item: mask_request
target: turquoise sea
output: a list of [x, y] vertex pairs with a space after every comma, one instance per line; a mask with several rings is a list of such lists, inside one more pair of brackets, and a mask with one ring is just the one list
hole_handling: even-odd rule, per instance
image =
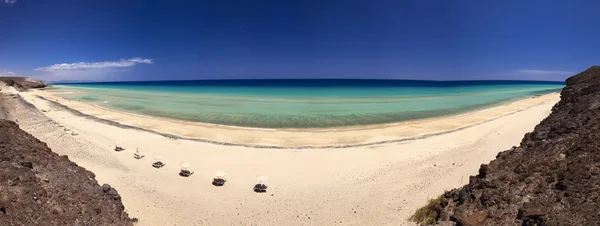
[[163, 117], [190, 121], [248, 127], [273, 128], [318, 128], [388, 123], [462, 113], [468, 111], [484, 108], [530, 96], [560, 91], [565, 84], [561, 82], [508, 81], [445, 81], [369, 80], [346, 80], [314, 79], [312, 80], [223, 80], [124, 82], [65, 84], [52, 84], [52, 91], [69, 100], [86, 102], [113, 109], [142, 115]]

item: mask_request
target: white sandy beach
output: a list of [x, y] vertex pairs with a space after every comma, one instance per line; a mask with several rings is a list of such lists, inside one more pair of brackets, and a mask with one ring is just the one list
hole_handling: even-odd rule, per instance
[[[39, 110], [33, 111], [15, 101], [8, 116], [11, 120], [18, 120], [21, 128], [47, 143], [53, 151], [65, 155], [78, 164], [95, 173], [100, 183], [108, 183], [117, 189], [130, 216], [139, 218], [140, 225], [412, 225], [406, 220], [413, 211], [444, 191], [467, 184], [469, 175], [476, 174], [480, 164], [490, 162], [498, 152], [519, 144], [524, 134], [530, 131], [549, 114], [552, 107], [560, 98], [558, 94], [550, 94], [463, 115], [393, 124], [318, 131], [304, 130], [262, 130], [227, 127], [135, 116], [99, 108], [82, 103], [60, 99], [45, 90], [19, 93], [23, 98]], [[159, 135], [134, 129], [125, 129], [92, 120], [52, 106], [49, 102], [39, 99], [38, 94], [86, 114], [134, 126], [185, 137], [248, 145], [269, 145], [285, 147], [358, 145], [393, 140], [397, 142], [346, 148], [272, 149], [217, 145], [209, 143], [169, 138]], [[268, 193], [258, 194], [252, 191], [256, 175], [269, 176]], [[221, 170], [226, 171], [228, 180], [224, 187], [216, 187], [210, 184], [215, 172]], [[196, 173], [188, 178], [178, 176], [180, 162], [188, 162]], [[162, 155], [166, 166], [160, 169], [151, 168], [153, 155]], [[147, 157], [137, 160], [132, 157], [137, 147]], [[120, 140], [125, 148], [124, 152], [114, 152], [114, 146]], [[52, 110], [43, 114], [40, 109]], [[80, 135], [71, 136], [71, 130]]]

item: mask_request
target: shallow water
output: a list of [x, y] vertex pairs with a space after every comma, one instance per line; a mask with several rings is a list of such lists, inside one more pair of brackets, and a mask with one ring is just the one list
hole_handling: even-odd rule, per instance
[[456, 114], [534, 95], [560, 91], [565, 83], [498, 81], [457, 81], [449, 82], [373, 80], [221, 80], [215, 81], [130, 82], [114, 83], [69, 84], [53, 85], [52, 91], [67, 99], [91, 103], [104, 107], [143, 115], [164, 117], [191, 121], [238, 126], [269, 128], [316, 128], [387, 123], [447, 115]]

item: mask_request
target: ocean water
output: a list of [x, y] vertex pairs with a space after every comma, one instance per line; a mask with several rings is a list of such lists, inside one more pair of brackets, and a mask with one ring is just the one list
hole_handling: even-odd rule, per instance
[[270, 128], [320, 128], [389, 123], [440, 116], [456, 114], [483, 108], [526, 97], [560, 91], [565, 84], [558, 82], [508, 81], [450, 81], [446, 82], [426, 81], [383, 80], [235, 80], [124, 82], [65, 84], [53, 84], [52, 91], [69, 100], [92, 103], [102, 107], [138, 114], [207, 123], [247, 127]]

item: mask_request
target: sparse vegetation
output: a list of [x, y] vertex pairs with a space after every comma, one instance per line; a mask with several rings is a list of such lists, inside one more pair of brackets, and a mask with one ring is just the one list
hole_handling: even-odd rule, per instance
[[440, 202], [441, 196], [440, 196], [434, 199], [430, 199], [427, 205], [424, 206], [415, 211], [415, 212], [410, 218], [410, 220], [416, 223], [420, 224], [429, 225], [436, 224], [440, 210], [435, 206]]

